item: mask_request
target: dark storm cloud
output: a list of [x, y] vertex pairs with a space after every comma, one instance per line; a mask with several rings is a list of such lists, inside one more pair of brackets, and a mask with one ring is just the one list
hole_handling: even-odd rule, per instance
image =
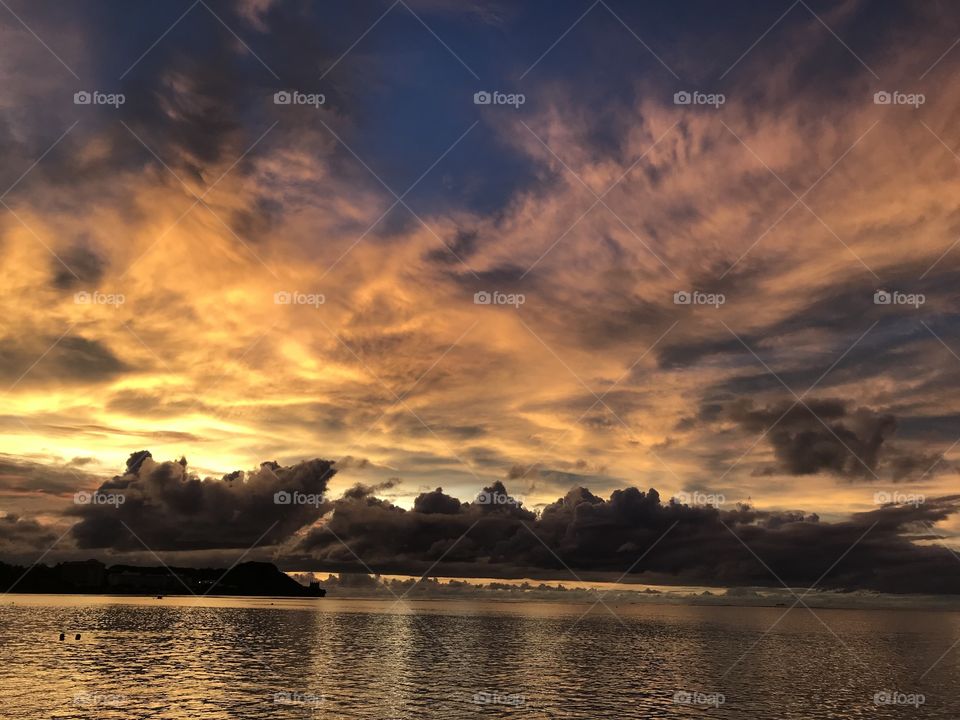
[[956, 463], [946, 461], [942, 452], [917, 450], [911, 451], [898, 448], [891, 448], [886, 459], [886, 466], [894, 482], [909, 481], [919, 481], [946, 472], [956, 472], [957, 468]]
[[[98, 494], [124, 496], [122, 505], [79, 504], [67, 514], [81, 516], [71, 533], [76, 552], [105, 548], [130, 554], [143, 553], [143, 543], [152, 550], [201, 553], [258, 544], [257, 555], [279, 552], [284, 566], [321, 571], [369, 571], [417, 575], [431, 568], [436, 575], [570, 579], [573, 574], [597, 580], [631, 569], [631, 581], [777, 587], [779, 579], [796, 588], [815, 582], [836, 558], [842, 558], [820, 585], [825, 588], [866, 589], [888, 592], [960, 593], [960, 578], [952, 552], [935, 544], [919, 545], [914, 540], [938, 540], [934, 525], [960, 512], [960, 496], [943, 497], [914, 505], [887, 505], [840, 522], [822, 522], [817, 515], [798, 511], [760, 511], [744, 505], [720, 509], [664, 501], [656, 490], [622, 489], [605, 498], [579, 486], [534, 514], [499, 481], [487, 486], [471, 502], [462, 502], [439, 488], [420, 494], [408, 511], [376, 495], [396, 487], [397, 478], [373, 485], [356, 484], [335, 501], [314, 505], [276, 504], [275, 492], [324, 493], [333, 463], [317, 459], [286, 467], [269, 462], [249, 473], [233, 472], [220, 479], [201, 479], [187, 471], [186, 461], [156, 463], [146, 450], [130, 455], [125, 473], [99, 485]], [[10, 515], [0, 519], [0, 548], [7, 557], [18, 556], [26, 548], [54, 540], [52, 528]], [[847, 417], [843, 404], [824, 403], [817, 408], [830, 418]], [[514, 478], [523, 473], [517, 466], [507, 473]], [[314, 524], [304, 536], [297, 532]]]
[[0, 552], [7, 559], [17, 558], [25, 554], [35, 559], [38, 548], [45, 548], [51, 546], [56, 540], [60, 533], [56, 533], [48, 526], [42, 525], [33, 520], [20, 517], [16, 515], [7, 514], [0, 516]]
[[[206, 439], [188, 432], [173, 430], [134, 430], [117, 425], [106, 425], [93, 423], [75, 422], [75, 416], [67, 414], [44, 414], [31, 417], [28, 427], [32, 430], [41, 430], [53, 437], [66, 437], [83, 438], [85, 442], [100, 439], [106, 436], [137, 438], [146, 441], [181, 443], [190, 443], [201, 442]], [[14, 415], [0, 415], [0, 429], [12, 431], [23, 431], [25, 421], [22, 417]]]
[[518, 464], [514, 464], [509, 469], [506, 476], [509, 480], [521, 479], [531, 472], [540, 470], [538, 465], [525, 466]]
[[[600, 348], [614, 347], [622, 344], [627, 339], [641, 338], [641, 342], [649, 343], [668, 329], [673, 321], [670, 309], [665, 308], [663, 303], [650, 301], [627, 293], [606, 292], [602, 295], [595, 298], [596, 304], [591, 305], [592, 310], [578, 309], [572, 318], [572, 328], [588, 345]], [[634, 372], [641, 373], [642, 369], [634, 368]]]
[[[251, 78], [243, 76], [243, 54], [237, 51], [236, 39], [208, 13], [193, 13], [185, 27], [206, 29], [203, 43], [194, 43], [192, 33], [171, 33], [121, 81], [117, 79], [135, 58], [126, 56], [126, 46], [148, 48], [169, 9], [135, 9], [116, 4], [109, 22], [125, 26], [122, 43], [106, 37], [83, 45], [83, 57], [68, 59], [84, 79], [78, 81], [67, 73], [51, 73], [46, 82], [54, 86], [41, 96], [31, 92], [30, 87], [14, 86], [13, 91], [26, 112], [22, 123], [14, 119], [15, 127], [0, 140], [8, 156], [37, 158], [74, 121], [80, 122], [13, 192], [26, 195], [38, 187], [70, 188], [68, 192], [58, 196], [57, 203], [101, 200], [106, 178], [119, 171], [136, 170], [148, 164], [165, 174], [161, 161], [185, 176], [199, 177], [200, 173], [242, 142], [237, 122], [240, 99], [253, 91]], [[54, 14], [39, 14], [36, 8], [23, 9], [32, 22], [42, 16], [52, 37], [64, 36], [83, 28], [89, 37], [100, 37], [94, 17], [109, 10], [99, 5], [86, 12], [71, 7]], [[73, 93], [82, 88], [124, 93], [125, 103], [107, 113], [74, 106]], [[94, 137], [110, 148], [108, 153], [83, 152]], [[122, 120], [158, 154], [160, 162], [117, 120]], [[25, 119], [41, 118], [42, 134]], [[10, 171], [18, 175], [30, 163], [13, 165]], [[125, 13], [142, 13], [136, 19]]]
[[[472, 503], [462, 503], [437, 489], [418, 497], [412, 510], [405, 510], [371, 496], [338, 501], [326, 524], [311, 531], [296, 549], [298, 561], [312, 564], [316, 570], [367, 570], [418, 574], [440, 561], [433, 571], [439, 575], [570, 577], [567, 566], [578, 573], [622, 572], [632, 567], [633, 579], [713, 584], [778, 586], [778, 577], [794, 587], [815, 583], [837, 558], [842, 558], [820, 585], [832, 588], [859, 588], [890, 592], [960, 593], [960, 577], [954, 556], [944, 547], [914, 545], [911, 536], [932, 538], [930, 527], [959, 511], [960, 495], [939, 499], [916, 506], [887, 506], [832, 524], [801, 512], [768, 512], [741, 506], [726, 511], [662, 501], [656, 490], [618, 489], [607, 500], [579, 487], [534, 515], [510, 500], [502, 483], [486, 488]], [[655, 549], [633, 564], [655, 542]], [[767, 570], [753, 553], [774, 571]]]
[[65, 383], [92, 383], [108, 381], [131, 370], [130, 366], [119, 358], [102, 342], [71, 334], [62, 337], [50, 336], [6, 338], [0, 339], [0, 378], [9, 383], [18, 382], [18, 386], [56, 382]]
[[442, 488], [438, 488], [431, 492], [421, 494], [415, 499], [413, 511], [419, 513], [426, 515], [433, 514], [455, 514], [459, 513], [463, 504], [457, 499], [443, 493]]
[[524, 493], [551, 494], [559, 493], [571, 487], [608, 487], [612, 484], [620, 484], [622, 480], [608, 476], [605, 465], [596, 465], [581, 459], [574, 462], [560, 464], [559, 466], [547, 467], [541, 464], [526, 465], [514, 464], [507, 469], [505, 476], [511, 483], [514, 488], [520, 487]]
[[[250, 23], [251, 16], [234, 3], [217, 3], [212, 5], [219, 19], [202, 7], [195, 8], [180, 26], [180, 32], [173, 32], [133, 66], [139, 52], [123, 59], [115, 49], [104, 62], [117, 62], [130, 69], [122, 84], [128, 100], [121, 109], [124, 121], [170, 166], [198, 178], [208, 166], [233, 161], [269, 125], [266, 114], [274, 109], [271, 95], [284, 84], [273, 73], [292, 83], [304, 80], [311, 74], [308, 58], [318, 61], [325, 54], [315, 36], [308, 56], [305, 44], [293, 40], [306, 40], [307, 30], [295, 8], [271, 7], [269, 15]], [[118, 145], [129, 151], [128, 159], [135, 157], [152, 164], [157, 163], [122, 126], [113, 128]], [[289, 41], [264, 48], [263, 33], [250, 31], [256, 24], [283, 27]], [[130, 37], [129, 48], [150, 47], [155, 29], [144, 23], [132, 23], [128, 17], [126, 25], [142, 29], [143, 37]], [[168, 8], [160, 7], [148, 12], [165, 27], [177, 17]], [[287, 113], [287, 120], [293, 124], [297, 120]], [[132, 12], [118, 7], [118, 13]], [[235, 31], [244, 39], [239, 43]]]
[[[296, 551], [313, 552], [335, 562], [351, 563], [356, 562], [355, 553], [366, 562], [386, 563], [395, 568], [418, 566], [425, 558], [438, 559], [442, 554], [451, 562], [473, 563], [482, 557], [495, 564], [508, 562], [510, 538], [515, 532], [517, 522], [532, 522], [536, 516], [509, 497], [503, 485], [497, 482], [483, 490], [480, 495], [486, 502], [463, 503], [439, 489], [418, 496], [410, 512], [374, 497], [348, 498], [337, 502], [335, 511], [329, 521], [329, 530], [323, 528], [312, 531], [298, 547]], [[468, 538], [462, 535], [474, 523], [478, 523]], [[345, 545], [334, 540], [334, 533], [344, 539]], [[388, 553], [383, 542], [393, 547]]]
[[446, 241], [446, 247], [431, 250], [427, 254], [427, 259], [432, 262], [444, 265], [458, 265], [462, 263], [469, 263], [469, 259], [477, 249], [478, 234], [477, 230], [458, 229], [452, 241]]
[[90, 458], [75, 458], [67, 463], [55, 464], [35, 461], [9, 456], [0, 456], [0, 493], [26, 493], [59, 496], [70, 494], [94, 481], [94, 476], [80, 469], [91, 462]]
[[103, 275], [105, 267], [105, 262], [100, 256], [83, 244], [77, 244], [60, 253], [58, 257], [51, 257], [51, 264], [53, 276], [53, 284], [57, 289], [66, 290], [76, 287], [95, 287]]
[[[898, 437], [914, 440], [950, 444], [960, 435], [960, 414], [956, 413], [942, 414], [936, 413], [902, 417], [899, 421]], [[906, 410], [913, 409], [907, 406]]]
[[[269, 546], [287, 539], [298, 530], [318, 519], [327, 507], [322, 497], [334, 472], [330, 461], [315, 459], [284, 467], [272, 462], [262, 463], [259, 469], [247, 473], [236, 471], [220, 479], [202, 478], [188, 472], [186, 461], [156, 463], [146, 450], [130, 455], [126, 472], [100, 485], [97, 491], [102, 497], [123, 496], [122, 504], [80, 504], [73, 512], [82, 518], [73, 528], [72, 533], [78, 547], [142, 550], [141, 540], [152, 550], [190, 550], [220, 548], [248, 548], [255, 544]], [[316, 497], [320, 502], [277, 502], [276, 493]]]
[[219, 161], [226, 150], [237, 143], [239, 101], [249, 86], [238, 74], [233, 53], [224, 42], [210, 44], [206, 58], [183, 54], [169, 56], [169, 61], [158, 75], [145, 79], [153, 85], [153, 93], [136, 96], [143, 104], [131, 103], [131, 111], [137, 112], [130, 119], [144, 130], [153, 130], [162, 120], [166, 132], [159, 138], [152, 137], [147, 141], [152, 147], [159, 141], [161, 149], [178, 164], [182, 163], [198, 176], [204, 167]]
[[728, 417], [752, 433], [761, 433], [777, 423], [767, 436], [784, 471], [794, 475], [812, 474], [825, 470], [839, 475], [860, 476], [873, 473], [877, 469], [881, 447], [896, 428], [896, 419], [890, 415], [877, 413], [865, 408], [850, 410], [844, 401], [833, 399], [821, 400], [809, 400], [791, 407], [792, 403], [776, 406], [756, 408], [749, 399], [733, 403], [728, 410]]
[[[611, 242], [604, 244], [610, 264], [596, 282], [584, 282], [572, 295], [570, 286], [548, 282], [535, 272], [526, 275], [527, 267], [506, 263], [483, 269], [473, 268], [474, 273], [463, 272], [463, 264], [450, 265], [446, 280], [461, 291], [466, 298], [471, 298], [479, 291], [497, 291], [509, 294], [523, 294], [525, 302], [519, 310], [524, 320], [536, 334], [544, 338], [551, 346], [560, 338], [563, 343], [575, 342], [599, 352], [624, 346], [636, 348], [633, 360], [642, 353], [677, 320], [674, 307], [659, 300], [652, 300], [639, 294], [636, 285], [638, 271], [628, 263], [618, 261], [621, 245]], [[638, 375], [645, 369], [639, 365], [632, 370]], [[575, 275], [570, 281], [576, 285], [580, 281]]]
[[[506, 293], [524, 293], [536, 298], [541, 289], [537, 284], [534, 277], [523, 278], [526, 268], [508, 263], [483, 269], [471, 268], [472, 272], [467, 272], [463, 264], [456, 260], [447, 248], [441, 248], [436, 251], [431, 251], [432, 259], [435, 264], [442, 264], [446, 282], [450, 283], [467, 297], [471, 297], [478, 291], [491, 291], [495, 290]], [[455, 262], [441, 262], [440, 258], [444, 252]], [[469, 260], [461, 255], [461, 257], [469, 267]]]
[[[189, 184], [206, 187], [242, 156], [276, 120], [280, 130], [261, 142], [261, 150], [273, 140], [316, 152], [318, 135], [333, 141], [316, 123], [317, 111], [273, 105], [274, 92], [296, 87], [323, 93], [340, 112], [347, 112], [340, 96], [356, 81], [347, 74], [318, 88], [318, 67], [336, 56], [325, 47], [340, 47], [341, 39], [332, 37], [334, 25], [318, 9], [277, 3], [261, 18], [235, 3], [213, 2], [198, 5], [173, 26], [180, 12], [169, 5], [136, 6], [120, 2], [103, 2], [83, 9], [64, 5], [54, 13], [28, 3], [12, 3], [22, 17], [42, 28], [44, 37], [85, 37], [64, 60], [82, 79], [76, 79], [60, 65], [36, 82], [32, 73], [11, 76], [9, 104], [19, 109], [0, 120], [0, 148], [7, 160], [0, 169], [3, 189], [12, 185], [28, 166], [32, 168], [9, 196], [62, 210], [67, 205], [88, 209], [109, 200], [110, 206], [136, 216], [144, 211], [133, 200], [140, 183], [115, 182], [118, 173], [153, 171], [156, 180], [180, 187], [170, 170]], [[245, 241], [256, 240], [271, 229], [280, 210], [268, 187], [251, 200], [251, 206], [222, 215]], [[24, 36], [24, 47], [2, 57], [8, 64], [34, 68], [50, 59], [49, 51], [27, 34], [10, 13], [0, 16], [0, 27], [10, 25], [10, 36]], [[78, 89], [123, 93], [125, 100], [117, 109], [77, 108], [72, 97]], [[250, 168], [255, 155], [231, 167], [231, 178], [240, 179]], [[75, 256], [79, 269], [64, 255], [65, 263], [84, 279], [86, 258]], [[76, 120], [77, 124], [47, 156], [46, 151]], [[268, 30], [279, 33], [285, 43], [267, 42]], [[56, 284], [70, 283], [72, 277], [57, 270]], [[172, 29], [160, 42], [155, 42], [160, 27]], [[91, 145], [105, 148], [108, 152], [89, 152]], [[104, 35], [103, 27], [124, 29]], [[30, 166], [42, 153], [44, 162]]]
[[471, 424], [463, 424], [434, 419], [429, 416], [424, 417], [423, 420], [407, 412], [392, 419], [394, 430], [413, 437], [432, 437], [451, 438], [458, 442], [465, 442], [485, 438], [489, 433], [488, 427]]
[[[738, 356], [746, 352], [741, 343], [735, 337], [720, 337], [704, 339], [698, 338], [680, 342], [673, 342], [665, 343], [656, 353], [659, 368], [674, 368], [691, 366], [696, 364], [705, 358], [717, 355], [729, 355]], [[749, 344], [749, 339], [744, 340]]]
[[[766, 433], [765, 439], [771, 445], [777, 460], [777, 470], [792, 475], [806, 475], [824, 472], [851, 478], [879, 478], [881, 473], [889, 474], [895, 481], [915, 479], [933, 470], [942, 458], [941, 454], [913, 450], [905, 446], [892, 445], [891, 440], [898, 427], [898, 421], [892, 414], [879, 412], [841, 399], [827, 398], [796, 403], [791, 399], [762, 407], [747, 399], [732, 400], [726, 403], [707, 402], [701, 407], [698, 420], [707, 423], [718, 420], [732, 421], [751, 434]], [[699, 422], [689, 419], [681, 423], [689, 425]]]
[[355, 483], [351, 488], [344, 492], [343, 497], [355, 500], [362, 500], [369, 497], [374, 497], [376, 493], [392, 489], [401, 484], [399, 478], [390, 478], [384, 482], [373, 484]]
[[213, 412], [213, 408], [207, 406], [200, 400], [194, 398], [172, 401], [166, 393], [154, 393], [136, 390], [123, 389], [114, 392], [106, 402], [106, 406], [109, 410], [126, 414], [132, 414], [147, 413], [154, 417], [169, 417], [178, 415], [188, 410]]
[[503, 467], [508, 461], [507, 457], [494, 447], [480, 446], [472, 446], [464, 449], [463, 453], [459, 453], [464, 459], [468, 460], [471, 465], [485, 469], [495, 469]]
[[[920, 279], [931, 268], [923, 260], [884, 273], [882, 281], [870, 276], [848, 279], [840, 286], [832, 285], [817, 292], [808, 301], [777, 321], [749, 332], [737, 330], [738, 338], [720, 326], [707, 333], [687, 336], [672, 335], [656, 350], [660, 368], [685, 367], [710, 359], [739, 362], [755, 366], [756, 373], [730, 379], [727, 389], [743, 393], [767, 390], [780, 386], [780, 380], [764, 369], [744, 345], [756, 352], [787, 385], [799, 393], [820, 379], [822, 386], [892, 373], [898, 377], [910, 377], [914, 365], [924, 365], [922, 356], [932, 338], [919, 322], [940, 323], [943, 338], [952, 335], [957, 324], [957, 286], [960, 281], [960, 271], [946, 265]], [[777, 359], [769, 349], [775, 340], [818, 330], [829, 338], [828, 350], [817, 360], [794, 367], [786, 362], [775, 364]], [[772, 273], [774, 268], [757, 268], [744, 272], [746, 288], [735, 282], [711, 280], [711, 274], [702, 275], [694, 285], [705, 292], [723, 292], [729, 301], [753, 294], [763, 273]], [[926, 301], [919, 307], [875, 304], [875, 292], [884, 290], [923, 295]], [[825, 376], [826, 372], [842, 355], [844, 359]]]
[[251, 209], [244, 208], [233, 211], [230, 223], [234, 233], [244, 238], [250, 238], [254, 240], [265, 236], [271, 229], [275, 227], [283, 210], [281, 205], [276, 199], [260, 197], [255, 199]]
[[356, 457], [351, 455], [347, 455], [337, 460], [335, 463], [337, 470], [341, 471], [348, 470], [365, 470], [372, 467], [375, 467], [368, 458]]

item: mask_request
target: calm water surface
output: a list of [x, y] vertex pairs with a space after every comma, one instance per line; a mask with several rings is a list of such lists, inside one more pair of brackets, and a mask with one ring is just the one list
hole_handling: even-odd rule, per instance
[[[617, 618], [600, 605], [584, 617], [588, 604], [448, 601], [312, 600], [8, 596], [0, 600], [0, 718], [21, 720], [99, 718], [229, 719], [296, 718], [446, 719], [500, 717], [597, 719], [696, 717], [749, 718], [960, 718], [960, 645], [924, 674], [960, 636], [960, 614], [950, 612], [817, 610], [815, 616], [805, 609], [672, 606], [616, 606]], [[895, 693], [901, 704], [875, 704], [876, 693]]]

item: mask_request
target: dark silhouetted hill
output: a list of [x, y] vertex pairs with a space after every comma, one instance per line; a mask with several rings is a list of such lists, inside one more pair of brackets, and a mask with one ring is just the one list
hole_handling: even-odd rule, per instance
[[277, 597], [322, 597], [326, 593], [317, 583], [311, 583], [309, 587], [302, 585], [269, 563], [249, 562], [239, 564], [229, 569], [162, 567], [147, 567], [127, 565], [107, 566], [95, 559], [79, 562], [65, 562], [53, 566], [39, 565], [28, 568], [0, 563], [0, 592], [80, 594], [183, 595], [272, 596]]

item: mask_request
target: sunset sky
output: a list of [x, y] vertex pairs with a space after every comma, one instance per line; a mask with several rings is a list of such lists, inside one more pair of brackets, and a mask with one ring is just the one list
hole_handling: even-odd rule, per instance
[[[497, 480], [533, 511], [581, 486], [600, 498], [625, 487], [656, 488], [662, 498], [710, 495], [772, 513], [808, 513], [832, 523], [878, 509], [878, 498], [941, 498], [957, 492], [960, 427], [960, 326], [958, 319], [960, 156], [960, 14], [947, 2], [495, 2], [432, 0], [303, 3], [270, 1], [97, 3], [13, 2], [0, 9], [0, 213], [2, 434], [0, 438], [0, 551], [27, 560], [78, 519], [73, 496], [123, 472], [131, 452], [149, 450], [157, 464], [187, 457], [189, 472], [214, 479], [273, 460], [283, 468], [316, 458], [335, 462], [331, 498], [356, 485], [404, 509], [435, 487], [464, 502]], [[950, 543], [960, 530], [954, 503], [927, 518]], [[308, 517], [289, 524], [280, 544], [324, 519]], [[717, 302], [677, 304], [678, 291]], [[477, 303], [477, 293], [491, 293], [511, 303]], [[76, 92], [100, 93], [90, 105], [75, 102]], [[291, 104], [276, 104], [277, 92], [300, 93]], [[478, 105], [477, 92], [503, 93]]]

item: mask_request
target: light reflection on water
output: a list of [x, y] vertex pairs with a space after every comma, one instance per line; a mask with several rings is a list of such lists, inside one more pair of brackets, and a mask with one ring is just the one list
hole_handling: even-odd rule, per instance
[[[7, 596], [0, 604], [0, 717], [14, 719], [67, 718], [232, 718], [441, 718], [502, 717], [549, 718], [652, 718], [713, 716], [727, 718], [960, 718], [956, 689], [960, 671], [960, 646], [945, 657], [925, 678], [919, 678], [960, 635], [960, 615], [948, 612], [805, 610], [792, 610], [760, 640], [786, 609], [641, 605], [616, 607], [616, 618], [600, 605], [582, 619], [589, 605], [566, 603], [516, 603], [456, 601], [308, 600]], [[885, 690], [924, 695], [923, 707], [875, 705], [874, 694]], [[678, 691], [700, 692], [699, 704], [677, 704]]]

